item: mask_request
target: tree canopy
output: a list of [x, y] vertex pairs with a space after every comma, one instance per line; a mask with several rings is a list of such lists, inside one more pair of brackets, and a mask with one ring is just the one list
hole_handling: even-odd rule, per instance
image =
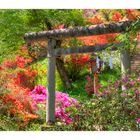
[[82, 9], [84, 10], [78, 9], [58, 9], [60, 10], [54, 9], [49, 9], [45, 10], [45, 9], [41, 10], [37, 9], [23, 10], [14, 10], [10, 9], [12, 10], [0, 10], [0, 23], [1, 21], [0, 28], [1, 31], [0, 36], [0, 60], [2, 60], [2, 58], [8, 56], [6, 55], [11, 54], [16, 51], [19, 47], [19, 46], [25, 43], [23, 39], [23, 35], [27, 32], [34, 32], [43, 31], [60, 28], [71, 28], [77, 26], [91, 25], [96, 24], [103, 23], [107, 23], [125, 20], [132, 20], [136, 18], [139, 14], [138, 10], [127, 9], [117, 10], [108, 10], [100, 9], [102, 10], [88, 9]]

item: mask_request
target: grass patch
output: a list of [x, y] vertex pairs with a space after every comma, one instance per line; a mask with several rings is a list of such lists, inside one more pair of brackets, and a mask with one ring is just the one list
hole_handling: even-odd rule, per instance
[[[85, 76], [89, 74], [86, 70], [84, 70], [80, 78], [77, 80], [73, 82], [72, 83], [72, 87], [71, 89], [67, 89], [63, 88], [63, 86], [61, 80], [59, 79], [59, 75], [56, 76], [58, 76], [57, 79], [57, 90], [68, 93], [70, 96], [76, 98], [78, 100], [83, 100], [81, 101], [87, 100], [90, 98], [88, 97], [86, 92], [85, 91], [85, 85], [87, 81], [86, 82]], [[119, 76], [120, 78], [120, 69], [112, 69], [114, 70], [102, 71], [101, 75], [100, 73], [99, 76], [99, 80], [100, 84], [105, 85], [103, 86], [107, 86], [108, 82], [108, 80], [113, 81], [117, 80], [118, 78]]]
[[99, 76], [99, 78], [100, 84], [101, 84], [105, 86], [107, 86], [108, 82], [108, 81], [112, 81], [112, 82], [116, 80], [120, 77], [121, 72], [122, 71], [118, 68], [115, 69], [103, 71]]

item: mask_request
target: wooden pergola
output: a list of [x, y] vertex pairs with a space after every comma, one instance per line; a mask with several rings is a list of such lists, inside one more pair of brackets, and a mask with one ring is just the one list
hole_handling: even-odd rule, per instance
[[[43, 40], [47, 40], [48, 42], [47, 48], [45, 54], [48, 59], [48, 85], [47, 90], [48, 88], [48, 94], [46, 104], [46, 122], [54, 122], [55, 120], [55, 75], [56, 61], [56, 57], [61, 55], [64, 54], [64, 55], [78, 53], [84, 53], [95, 52], [104, 50], [111, 45], [107, 44], [98, 44], [94, 46], [71, 47], [67, 48], [58, 48], [57, 40], [61, 40], [65, 38], [70, 38], [84, 36], [99, 35], [111, 33], [121, 33], [126, 32], [126, 29], [134, 22], [132, 21], [121, 21], [123, 22], [119, 22], [108, 24], [101, 24], [89, 26], [85, 26], [67, 29], [62, 29], [46, 31], [36, 32], [26, 33], [24, 37], [25, 41], [30, 44], [33, 41]], [[130, 61], [129, 50], [123, 50], [121, 53], [121, 67], [122, 73], [130, 72]], [[112, 50], [116, 50], [118, 46], [123, 46], [123, 43], [114, 43], [112, 49]]]

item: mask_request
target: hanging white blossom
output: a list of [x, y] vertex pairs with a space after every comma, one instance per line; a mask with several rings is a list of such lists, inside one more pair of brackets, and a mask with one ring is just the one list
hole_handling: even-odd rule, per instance
[[100, 60], [98, 56], [96, 58], [96, 65], [98, 69], [100, 66]]
[[110, 56], [109, 63], [110, 69], [113, 69], [112, 56], [111, 54]]

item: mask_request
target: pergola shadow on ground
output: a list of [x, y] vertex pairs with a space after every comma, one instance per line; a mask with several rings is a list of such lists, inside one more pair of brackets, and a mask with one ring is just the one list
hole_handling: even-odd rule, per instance
[[[65, 38], [70, 38], [84, 36], [99, 35], [111, 33], [123, 33], [127, 31], [126, 29], [131, 26], [131, 24], [135, 21], [121, 21], [123, 22], [119, 22], [108, 24], [101, 24], [89, 26], [78, 27], [70, 29], [62, 29], [46, 31], [38, 32], [26, 33], [24, 37], [25, 40], [30, 46], [32, 41], [47, 40], [48, 42], [46, 53], [44, 53], [44, 56], [48, 58], [48, 85], [47, 90], [48, 88], [48, 94], [46, 102], [46, 122], [55, 122], [55, 74], [56, 62], [56, 58], [57, 56], [70, 54], [85, 53], [96, 52], [104, 50], [109, 47], [112, 46], [111, 50], [117, 50], [117, 48], [123, 46], [123, 43], [101, 44], [97, 44], [93, 46], [72, 47], [66, 48], [59, 48], [59, 44], [57, 42], [58, 40], [62, 40]], [[129, 51], [128, 49], [122, 51], [120, 56], [121, 62], [121, 67], [122, 73], [130, 73], [130, 58]]]

